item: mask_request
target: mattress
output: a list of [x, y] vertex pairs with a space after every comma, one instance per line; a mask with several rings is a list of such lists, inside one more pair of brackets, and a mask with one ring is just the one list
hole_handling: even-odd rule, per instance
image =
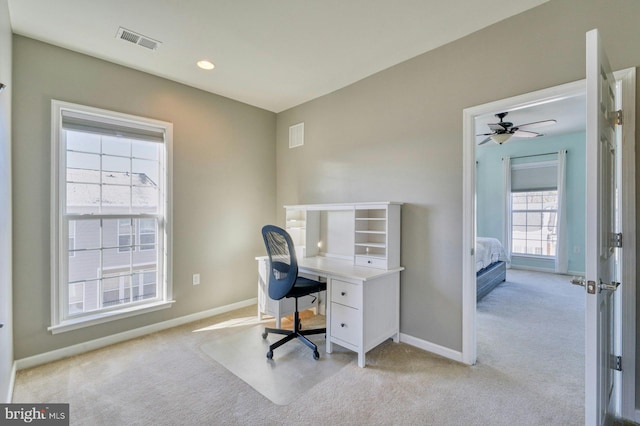
[[506, 252], [500, 241], [495, 238], [477, 237], [476, 242], [476, 272], [481, 270], [496, 262], [501, 261], [509, 262], [510, 261]]

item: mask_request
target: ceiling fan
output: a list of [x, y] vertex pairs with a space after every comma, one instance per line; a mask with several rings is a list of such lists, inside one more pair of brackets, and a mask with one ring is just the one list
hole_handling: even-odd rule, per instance
[[501, 144], [513, 137], [533, 138], [543, 136], [543, 134], [528, 130], [549, 125], [555, 124], [558, 122], [553, 119], [522, 124], [515, 126], [510, 122], [503, 121], [504, 117], [508, 116], [508, 112], [494, 114], [499, 119], [498, 123], [488, 123], [491, 133], [480, 134], [476, 136], [488, 136], [477, 145], [482, 145], [490, 141], [493, 141], [498, 144]]

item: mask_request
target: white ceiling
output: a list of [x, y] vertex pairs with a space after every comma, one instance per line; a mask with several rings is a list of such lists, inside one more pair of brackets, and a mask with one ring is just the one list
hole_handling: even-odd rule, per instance
[[[542, 0], [192, 0], [9, 0], [10, 18], [14, 33], [26, 36], [150, 73], [272, 111], [279, 112], [346, 86], [377, 72], [548, 1]], [[160, 49], [152, 51], [114, 37], [120, 26], [161, 42]], [[217, 65], [214, 71], [201, 71], [194, 63], [205, 57]]]

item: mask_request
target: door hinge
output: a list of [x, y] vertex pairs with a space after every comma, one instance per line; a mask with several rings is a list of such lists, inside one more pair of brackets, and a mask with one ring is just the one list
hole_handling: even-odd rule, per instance
[[623, 112], [621, 109], [616, 111], [616, 115], [615, 124], [618, 125], [623, 125]]
[[610, 239], [609, 243], [610, 247], [621, 248], [622, 248], [623, 244], [623, 237], [622, 233], [611, 233], [610, 235]]
[[620, 356], [610, 355], [610, 368], [617, 371], [622, 371], [622, 357]]

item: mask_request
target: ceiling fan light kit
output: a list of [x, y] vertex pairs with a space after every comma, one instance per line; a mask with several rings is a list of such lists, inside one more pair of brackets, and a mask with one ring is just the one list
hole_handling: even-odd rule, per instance
[[555, 124], [558, 122], [553, 119], [528, 123], [515, 126], [510, 122], [503, 121], [504, 117], [508, 116], [508, 112], [494, 114], [499, 119], [498, 123], [488, 123], [491, 133], [480, 134], [476, 136], [488, 136], [477, 145], [482, 145], [490, 141], [492, 141], [500, 145], [506, 142], [512, 137], [532, 138], [544, 136], [542, 135], [544, 134], [528, 130], [529, 129]]
[[500, 145], [505, 142], [511, 138], [512, 134], [508, 133], [498, 133], [491, 136], [490, 137], [491, 140], [496, 143]]

